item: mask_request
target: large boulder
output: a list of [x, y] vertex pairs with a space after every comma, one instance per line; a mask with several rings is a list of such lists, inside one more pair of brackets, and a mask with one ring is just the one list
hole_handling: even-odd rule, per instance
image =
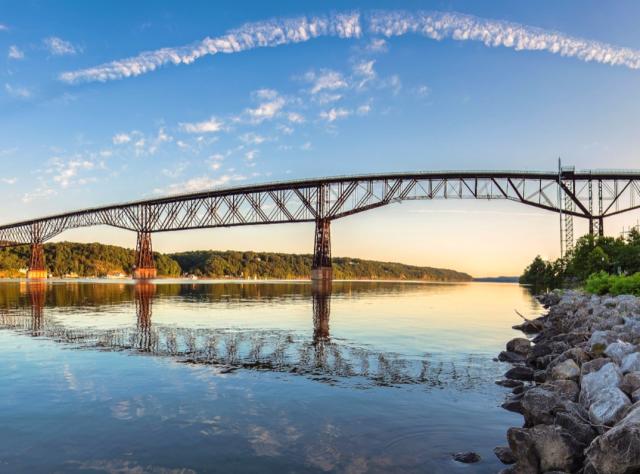
[[576, 382], [572, 380], [552, 380], [548, 382], [540, 386], [540, 387], [554, 392], [564, 399], [569, 400], [573, 402], [577, 402], [580, 391], [580, 388]]
[[640, 371], [640, 352], [634, 352], [625, 356], [621, 364], [621, 369], [623, 373], [626, 373]]
[[533, 369], [526, 367], [522, 366], [518, 366], [512, 368], [503, 375], [508, 379], [518, 380], [529, 381], [533, 380], [533, 374], [534, 376]]
[[617, 308], [619, 312], [624, 313], [632, 313], [640, 311], [640, 299], [632, 295], [619, 295], [617, 298]]
[[605, 365], [611, 362], [608, 358], [601, 357], [583, 363], [581, 367], [581, 374], [580, 379], [582, 380], [583, 377], [588, 374], [597, 371]]
[[587, 465], [585, 472], [601, 474], [628, 474], [640, 472], [640, 405], [637, 405], [613, 428], [594, 440], [586, 451]]
[[564, 402], [560, 396], [553, 391], [540, 387], [533, 387], [525, 392], [521, 400], [522, 413], [525, 419], [525, 426], [532, 426], [540, 424], [553, 424], [556, 412], [564, 410]]
[[545, 356], [551, 354], [561, 354], [570, 348], [566, 342], [562, 341], [546, 341], [535, 344], [531, 349], [530, 358], [533, 359]]
[[604, 352], [604, 354], [614, 361], [620, 365], [625, 357], [635, 351], [635, 346], [627, 342], [618, 341], [612, 343], [608, 345]]
[[497, 458], [504, 464], [515, 464], [516, 460], [512, 451], [508, 446], [496, 446], [493, 451]]
[[599, 427], [611, 427], [625, 415], [630, 405], [629, 399], [618, 387], [607, 387], [598, 392], [594, 401], [589, 405], [589, 418], [593, 424]]
[[573, 359], [568, 359], [552, 367], [551, 375], [553, 379], [558, 380], [578, 380], [580, 373], [580, 368]]
[[597, 371], [588, 374], [583, 377], [581, 383], [581, 391], [579, 399], [583, 406], [588, 407], [598, 398], [598, 393], [608, 388], [618, 388], [622, 381], [622, 373], [615, 363], [610, 362], [606, 364]]
[[544, 425], [538, 425], [528, 429], [510, 428], [507, 434], [509, 445], [516, 459], [515, 472], [524, 474], [554, 471], [573, 472], [580, 467], [583, 456], [582, 446], [564, 429], [558, 426]]
[[524, 338], [515, 338], [506, 343], [506, 347], [507, 351], [512, 352], [523, 355], [527, 355], [531, 348], [531, 343], [528, 339]]
[[565, 429], [580, 443], [585, 447], [589, 445], [593, 439], [597, 436], [596, 432], [588, 421], [588, 414], [582, 414], [576, 411], [558, 412], [555, 418], [555, 424]]
[[525, 355], [510, 351], [502, 351], [498, 356], [498, 360], [503, 362], [516, 363], [521, 363], [525, 361], [526, 357]]
[[592, 333], [588, 342], [589, 352], [597, 356], [601, 355], [605, 350], [609, 344], [617, 340], [617, 336], [614, 332], [607, 330], [597, 330]]
[[624, 375], [620, 388], [622, 390], [627, 394], [630, 395], [634, 392], [640, 388], [640, 371], [634, 371], [636, 372], [631, 372]]

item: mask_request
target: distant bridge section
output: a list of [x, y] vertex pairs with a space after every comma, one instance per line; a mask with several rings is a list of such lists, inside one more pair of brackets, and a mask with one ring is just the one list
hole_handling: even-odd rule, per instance
[[41, 244], [69, 229], [100, 225], [106, 225], [133, 231], [138, 234], [135, 277], [142, 279], [153, 278], [155, 274], [150, 235], [156, 232], [250, 225], [304, 222], [316, 222], [312, 279], [331, 280], [330, 221], [402, 201], [446, 199], [508, 200], [562, 214], [565, 218], [564, 241], [568, 250], [573, 242], [573, 217], [588, 219], [590, 233], [602, 235], [604, 218], [640, 208], [640, 170], [601, 171], [597, 170], [575, 171], [570, 167], [554, 172], [500, 171], [445, 171], [344, 176], [242, 186], [119, 204], [81, 210], [0, 226], [0, 248], [15, 245], [31, 245], [30, 277], [42, 277], [45, 269]]

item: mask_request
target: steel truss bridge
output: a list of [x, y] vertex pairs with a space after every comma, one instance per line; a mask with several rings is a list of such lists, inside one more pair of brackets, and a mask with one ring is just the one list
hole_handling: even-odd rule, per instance
[[640, 170], [601, 171], [597, 170], [575, 171], [572, 167], [553, 172], [501, 171], [445, 171], [344, 176], [242, 186], [119, 204], [81, 210], [0, 226], [0, 246], [31, 245], [30, 278], [41, 278], [46, 275], [42, 244], [68, 229], [104, 225], [128, 230], [138, 233], [135, 277], [141, 279], [153, 278], [155, 274], [151, 237], [152, 233], [192, 229], [303, 222], [316, 222], [312, 279], [331, 279], [330, 221], [403, 201], [446, 199], [507, 200], [561, 214], [564, 251], [571, 250], [573, 243], [573, 218], [588, 219], [590, 234], [603, 235], [604, 218], [640, 208]]

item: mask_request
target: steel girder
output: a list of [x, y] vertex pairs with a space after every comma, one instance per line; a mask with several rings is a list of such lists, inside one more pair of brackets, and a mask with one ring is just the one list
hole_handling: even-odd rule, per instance
[[155, 232], [235, 226], [333, 220], [401, 201], [444, 199], [507, 200], [543, 209], [600, 222], [606, 217], [640, 208], [640, 171], [608, 172], [587, 171], [563, 173], [561, 177], [555, 172], [505, 172], [467, 171], [353, 176], [275, 183], [220, 189], [214, 191], [127, 203], [72, 212], [0, 226], [0, 247], [47, 241], [66, 230], [89, 226], [106, 225], [138, 232]]

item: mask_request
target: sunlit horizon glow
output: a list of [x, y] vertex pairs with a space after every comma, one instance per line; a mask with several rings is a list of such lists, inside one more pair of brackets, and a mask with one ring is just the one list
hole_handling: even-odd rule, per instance
[[[439, 170], [555, 170], [558, 157], [579, 169], [639, 169], [640, 37], [633, 19], [640, 17], [640, 5], [630, 0], [597, 9], [574, 0], [561, 4], [545, 0], [535, 10], [515, 3], [500, 7], [461, 0], [417, 10], [411, 2], [352, 2], [348, 8], [336, 0], [278, 7], [251, 1], [236, 5], [206, 4], [193, 9], [177, 4], [158, 6], [149, 0], [130, 5], [125, 16], [108, 4], [78, 5], [67, 0], [54, 5], [25, 3], [5, 8], [0, 15], [0, 53], [6, 58], [0, 70], [0, 199], [3, 203], [0, 224], [78, 209], [241, 185], [341, 175]], [[555, 259], [559, 254], [558, 215], [509, 202], [437, 201], [396, 204], [334, 222], [332, 229], [333, 255], [454, 269], [478, 276], [518, 275], [536, 254]], [[194, 249], [245, 250], [310, 253], [314, 229], [306, 224], [189, 231], [154, 236], [154, 248], [166, 252]], [[111, 243], [131, 248], [136, 240], [131, 233], [100, 227], [64, 232], [57, 240]], [[615, 236], [639, 220], [640, 210], [606, 220], [605, 233]], [[586, 233], [586, 222], [576, 220], [576, 236]]]

